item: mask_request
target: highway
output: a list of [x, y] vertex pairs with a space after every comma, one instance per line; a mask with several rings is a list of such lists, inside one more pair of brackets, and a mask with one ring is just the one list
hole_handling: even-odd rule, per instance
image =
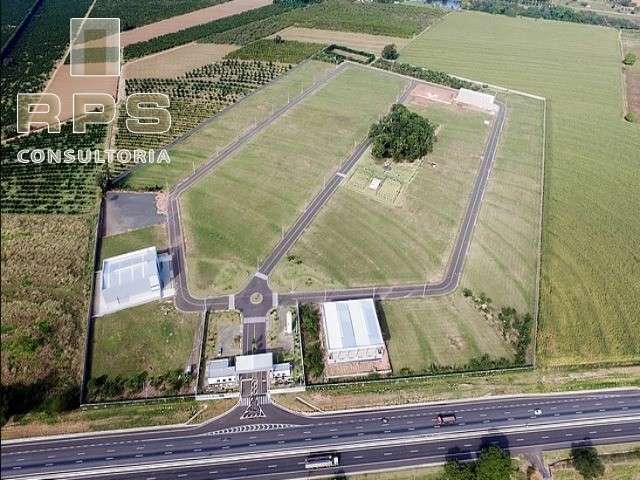
[[[308, 416], [296, 415], [269, 404], [263, 406], [266, 416], [260, 419], [240, 420], [240, 406], [219, 419], [196, 427], [162, 428], [150, 431], [96, 434], [55, 439], [39, 439], [2, 444], [2, 478], [86, 478], [94, 473], [100, 478], [140, 478], [193, 478], [291, 478], [305, 476], [304, 459], [310, 452], [340, 452], [342, 471], [349, 472], [438, 462], [448, 458], [464, 458], [476, 452], [483, 446], [496, 442], [514, 452], [535, 449], [559, 448], [573, 445], [640, 441], [640, 390], [507, 398], [493, 398], [444, 404], [412, 405], [395, 408]], [[441, 413], [456, 413], [456, 425], [441, 427], [434, 424], [433, 417]], [[535, 415], [536, 408], [541, 410], [541, 415]]]

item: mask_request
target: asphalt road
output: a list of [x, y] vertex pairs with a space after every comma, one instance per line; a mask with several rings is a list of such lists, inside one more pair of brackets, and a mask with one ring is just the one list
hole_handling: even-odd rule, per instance
[[[383, 286], [372, 286], [310, 292], [291, 292], [278, 295], [277, 302], [286, 305], [304, 302], [362, 298], [388, 299], [438, 295], [453, 292], [458, 284], [490, 174], [504, 124], [506, 113], [504, 104], [498, 102], [499, 109], [493, 121], [491, 131], [485, 146], [481, 162], [461, 225], [458, 233], [442, 280], [434, 283], [406, 284]], [[178, 308], [184, 311], [201, 311], [206, 308], [227, 309], [229, 304], [229, 296], [222, 296], [199, 299], [190, 295], [184, 271], [185, 264], [179, 205], [179, 196], [277, 119], [309, 95], [321, 88], [344, 68], [344, 64], [328, 74], [280, 109], [237, 138], [232, 144], [220, 151], [190, 176], [177, 185], [169, 196], [168, 219], [169, 237], [172, 250], [176, 290], [175, 301]], [[337, 189], [343, 179], [370, 145], [365, 139], [354, 150], [308, 206], [259, 268], [255, 276], [243, 290], [235, 295], [235, 306], [246, 316], [264, 316], [274, 306], [273, 293], [268, 284], [268, 277], [279, 261], [297, 240]], [[250, 297], [255, 291], [262, 295], [263, 301], [258, 304], [250, 303]], [[413, 81], [398, 100], [403, 102], [417, 82]]]
[[[307, 207], [294, 224], [285, 234], [282, 239], [259, 268], [258, 273], [268, 276], [276, 266], [279, 261], [299, 238], [317, 214], [333, 195], [342, 181], [372, 143], [367, 137], [355, 148], [343, 163], [335, 174], [325, 184], [323, 188]], [[397, 103], [404, 103], [418, 82], [411, 81], [397, 100]]]
[[[474, 453], [482, 446], [495, 441], [512, 450], [559, 448], [576, 444], [615, 443], [625, 441], [640, 441], [640, 390], [482, 400], [423, 406], [411, 405], [397, 408], [311, 416], [297, 416], [270, 405], [264, 405], [265, 418], [240, 420], [240, 407], [221, 418], [198, 427], [167, 428], [135, 433], [97, 434], [73, 438], [38, 440], [2, 445], [2, 478], [50, 478], [56, 472], [77, 472], [77, 479], [105, 468], [119, 469], [130, 478], [177, 478], [186, 473], [189, 478], [246, 478], [250, 476], [265, 478], [289, 478], [304, 475], [304, 459], [309, 452], [340, 452], [343, 469], [347, 471], [421, 464]], [[445, 427], [434, 426], [433, 417], [441, 413], [456, 413], [457, 425]], [[116, 478], [111, 469], [101, 478]], [[534, 413], [535, 408], [543, 411], [538, 417]], [[167, 471], [156, 470], [161, 464]]]
[[176, 306], [182, 311], [200, 311], [211, 306], [222, 308], [228, 307], [228, 297], [218, 297], [210, 299], [197, 299], [191, 296], [188, 291], [185, 271], [184, 242], [181, 225], [179, 199], [184, 192], [221, 164], [225, 160], [245, 145], [264, 129], [272, 124], [289, 110], [320, 89], [331, 79], [347, 68], [347, 64], [342, 64], [329, 72], [311, 86], [292, 99], [287, 104], [276, 110], [272, 114], [258, 122], [254, 126], [243, 133], [230, 144], [217, 152], [189, 176], [177, 184], [175, 188], [169, 193], [168, 212], [168, 220], [169, 242], [172, 252], [173, 266], [175, 278], [174, 284], [176, 289], [175, 300]]

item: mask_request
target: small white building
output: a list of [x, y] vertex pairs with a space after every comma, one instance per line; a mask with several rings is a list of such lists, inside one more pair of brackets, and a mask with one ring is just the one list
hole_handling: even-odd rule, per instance
[[126, 308], [132, 306], [160, 299], [162, 294], [161, 289], [158, 256], [155, 246], [112, 257], [104, 260], [99, 280], [99, 290], [101, 313], [106, 313]]
[[207, 382], [210, 385], [228, 385], [237, 383], [237, 377], [235, 368], [229, 365], [229, 361], [228, 357], [223, 359], [211, 360], [207, 362], [206, 366]]
[[269, 372], [271, 378], [281, 380], [288, 380], [291, 376], [291, 363], [273, 363], [273, 353], [269, 352], [259, 354], [235, 356], [235, 366], [229, 366], [229, 358], [210, 360], [206, 363], [206, 373], [208, 385], [229, 385], [237, 383], [239, 379], [239, 375], [265, 371]]
[[488, 94], [468, 89], [460, 88], [454, 102], [461, 104], [484, 110], [494, 112], [498, 110], [498, 107], [495, 103], [495, 96]]
[[372, 299], [337, 301], [322, 303], [323, 324], [328, 363], [350, 362], [381, 359], [385, 355], [386, 348], [380, 327], [374, 303]]

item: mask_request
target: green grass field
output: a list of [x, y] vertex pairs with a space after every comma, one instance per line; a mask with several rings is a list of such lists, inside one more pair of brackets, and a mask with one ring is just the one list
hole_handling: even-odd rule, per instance
[[416, 299], [385, 301], [382, 305], [389, 335], [387, 346], [394, 374], [426, 372], [432, 364], [462, 368], [472, 359], [487, 354], [494, 359], [504, 357], [509, 359], [513, 358], [513, 349], [503, 339], [495, 325], [491, 325], [473, 305], [460, 296], [448, 296], [428, 300]]
[[545, 96], [549, 100], [546, 159], [544, 232], [542, 265], [541, 306], [538, 352], [541, 363], [547, 365], [640, 359], [640, 285], [638, 281], [640, 222], [637, 207], [640, 203], [640, 171], [637, 160], [640, 142], [640, 129], [622, 120], [621, 71], [617, 32], [611, 29], [565, 23], [463, 12], [450, 14], [401, 51], [401, 60]]
[[365, 137], [372, 122], [387, 110], [406, 85], [406, 80], [381, 72], [354, 66], [344, 71], [319, 91], [307, 98], [272, 125], [268, 127], [215, 171], [185, 193], [182, 199], [182, 218], [185, 229], [188, 280], [191, 292], [197, 294], [236, 291], [241, 288], [255, 269], [257, 260], [264, 259], [279, 239], [282, 231], [291, 225], [314, 194], [322, 188], [322, 178], [336, 169], [358, 142]]
[[126, 189], [141, 190], [157, 188], [170, 188], [204, 162], [219, 149], [229, 144], [240, 134], [252, 126], [254, 122], [270, 115], [273, 110], [287, 104], [288, 98], [297, 95], [302, 87], [307, 88], [325, 72], [335, 66], [320, 62], [309, 61], [285, 75], [266, 87], [254, 93], [237, 104], [220, 114], [216, 119], [186, 140], [169, 151], [171, 160], [170, 164], [149, 164], [135, 171], [124, 180], [122, 187]]
[[[413, 180], [407, 183], [405, 190], [391, 203], [371, 200], [371, 196], [351, 188], [341, 188], [320, 213], [312, 225], [290, 252], [292, 256], [283, 258], [272, 276], [272, 283], [282, 290], [402, 283], [437, 279], [441, 277], [477, 171], [486, 135], [490, 127], [483, 123], [490, 116], [469, 111], [462, 112], [448, 106], [433, 104], [427, 108], [411, 106], [411, 108], [441, 126], [433, 153], [427, 156], [425, 163], [417, 167]], [[352, 175], [359, 175], [360, 170], [372, 162], [367, 152]], [[433, 167], [427, 162], [435, 162], [437, 166]], [[399, 174], [400, 179], [411, 176]]]
[[198, 323], [198, 314], [180, 314], [170, 302], [155, 302], [123, 310], [95, 319], [94, 328], [92, 370], [92, 378], [105, 374], [114, 376], [146, 371], [150, 374], [161, 374], [173, 369], [181, 369], [185, 367], [192, 349], [195, 331]]
[[166, 230], [164, 225], [155, 225], [146, 227], [128, 232], [101, 238], [100, 264], [104, 259], [136, 250], [153, 246], [160, 250], [167, 248], [168, 244]]

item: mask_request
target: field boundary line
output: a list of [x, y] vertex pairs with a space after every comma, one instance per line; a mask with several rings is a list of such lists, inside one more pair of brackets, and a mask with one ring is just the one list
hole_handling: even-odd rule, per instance
[[[627, 95], [626, 74], [626, 70], [622, 66], [620, 74], [620, 83], [622, 103], [622, 117], [625, 117], [629, 111], [629, 105]], [[622, 32], [620, 29], [618, 32], [618, 45], [620, 52], [620, 61], [624, 60], [624, 47], [622, 39]]]
[[545, 186], [546, 182], [546, 170], [545, 166], [547, 142], [546, 141], [547, 103], [546, 99], [543, 100], [542, 145], [541, 174], [541, 187], [539, 207], [539, 220], [538, 249], [534, 301], [534, 316], [535, 322], [532, 349], [532, 363], [534, 368], [537, 368], [537, 349], [539, 329], [541, 282], [541, 277], [543, 246], [544, 209], [544, 199], [546, 190]]

